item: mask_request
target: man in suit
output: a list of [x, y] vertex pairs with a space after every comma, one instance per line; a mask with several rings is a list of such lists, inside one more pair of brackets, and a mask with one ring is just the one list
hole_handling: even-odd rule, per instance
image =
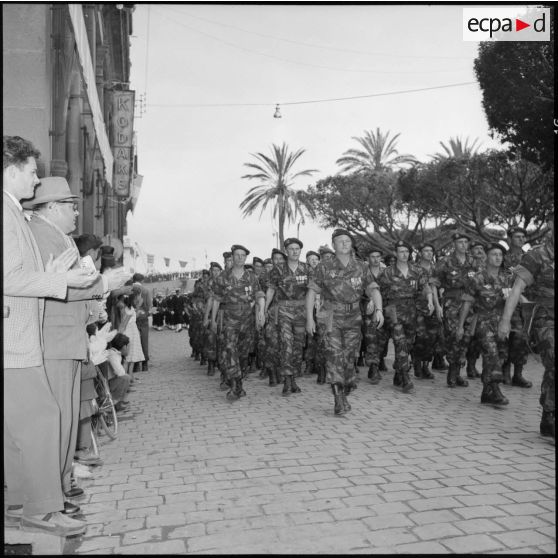
[[[89, 316], [98, 313], [94, 300], [99, 300], [110, 291], [123, 285], [130, 276], [120, 269], [111, 269], [100, 275], [93, 269], [96, 279], [90, 287], [79, 289], [68, 289], [66, 300], [46, 299], [43, 323], [44, 341], [44, 363], [48, 382], [61, 411], [60, 448], [61, 481], [64, 494], [69, 498], [83, 495], [83, 489], [71, 486], [71, 473], [79, 423], [81, 368], [82, 361], [86, 359], [88, 346], [86, 328]], [[72, 193], [66, 179], [59, 177], [43, 178], [36, 190], [33, 199], [22, 202], [23, 208], [35, 210], [29, 224], [44, 263], [51, 254], [58, 255], [68, 248], [78, 249], [69, 234], [75, 229], [78, 212], [76, 202], [78, 197]], [[76, 513], [80, 509], [67, 501], [65, 508]], [[77, 258], [72, 267], [79, 268], [81, 259]]]
[[80, 269], [68, 270], [75, 258], [73, 250], [65, 250], [56, 260], [49, 254], [44, 264], [19, 201], [31, 197], [38, 182], [36, 159], [40, 154], [30, 142], [18, 136], [3, 136], [3, 281], [4, 411], [4, 478], [7, 489], [5, 519], [7, 525], [21, 524], [23, 529], [66, 536], [84, 533], [86, 529], [85, 523], [63, 514], [64, 498], [60, 481], [60, 410], [48, 384], [43, 361], [43, 339], [42, 322], [44, 311], [44, 297], [65, 299], [68, 287], [88, 287], [95, 278]]
[[[149, 351], [149, 329], [148, 320], [152, 305], [152, 296], [148, 289], [144, 287], [142, 283], [145, 278], [141, 273], [135, 273], [132, 277], [133, 284], [131, 289], [137, 290], [141, 293], [142, 303], [137, 310], [136, 324], [140, 333], [141, 344], [145, 359], [141, 364], [141, 371], [148, 371]], [[139, 372], [139, 363], [137, 363], [138, 369]]]

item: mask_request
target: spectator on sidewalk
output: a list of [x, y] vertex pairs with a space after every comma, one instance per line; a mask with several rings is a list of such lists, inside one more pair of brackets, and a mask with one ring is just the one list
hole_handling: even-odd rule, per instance
[[109, 348], [107, 352], [107, 360], [109, 364], [108, 371], [109, 385], [115, 406], [117, 412], [124, 410], [128, 407], [127, 393], [130, 386], [131, 378], [126, 372], [122, 363], [128, 357], [130, 340], [125, 334], [117, 333], [109, 344]]
[[[148, 289], [143, 286], [144, 276], [140, 273], [135, 273], [132, 278], [133, 284], [132, 289], [140, 292], [141, 296], [141, 303], [136, 310], [137, 312], [136, 322], [140, 334], [141, 346], [145, 359], [141, 364], [141, 371], [148, 371], [149, 351], [149, 327], [148, 320], [152, 305], [152, 297]], [[139, 372], [139, 363], [137, 365], [138, 370]]]

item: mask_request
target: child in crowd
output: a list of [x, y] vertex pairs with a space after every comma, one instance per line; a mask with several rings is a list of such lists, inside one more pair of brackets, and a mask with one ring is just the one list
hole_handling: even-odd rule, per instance
[[115, 408], [117, 412], [124, 410], [128, 407], [127, 394], [130, 384], [131, 378], [124, 368], [123, 361], [128, 355], [129, 351], [130, 339], [125, 335], [121, 333], [116, 333], [109, 345], [107, 353], [109, 387], [115, 404]]

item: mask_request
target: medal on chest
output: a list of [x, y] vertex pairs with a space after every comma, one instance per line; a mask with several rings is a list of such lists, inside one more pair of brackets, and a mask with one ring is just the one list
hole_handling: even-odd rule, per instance
[[351, 284], [354, 289], [358, 289], [361, 287], [362, 283], [362, 279], [359, 277], [351, 277], [350, 280]]

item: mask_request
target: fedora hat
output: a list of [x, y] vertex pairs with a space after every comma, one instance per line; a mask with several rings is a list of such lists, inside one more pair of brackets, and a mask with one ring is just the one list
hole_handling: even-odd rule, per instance
[[66, 179], [62, 177], [45, 177], [47, 178], [42, 178], [40, 183], [35, 190], [34, 198], [22, 202], [22, 207], [26, 209], [31, 209], [41, 204], [49, 202], [53, 202], [72, 199], [79, 199], [79, 197], [71, 192], [69, 185]]

